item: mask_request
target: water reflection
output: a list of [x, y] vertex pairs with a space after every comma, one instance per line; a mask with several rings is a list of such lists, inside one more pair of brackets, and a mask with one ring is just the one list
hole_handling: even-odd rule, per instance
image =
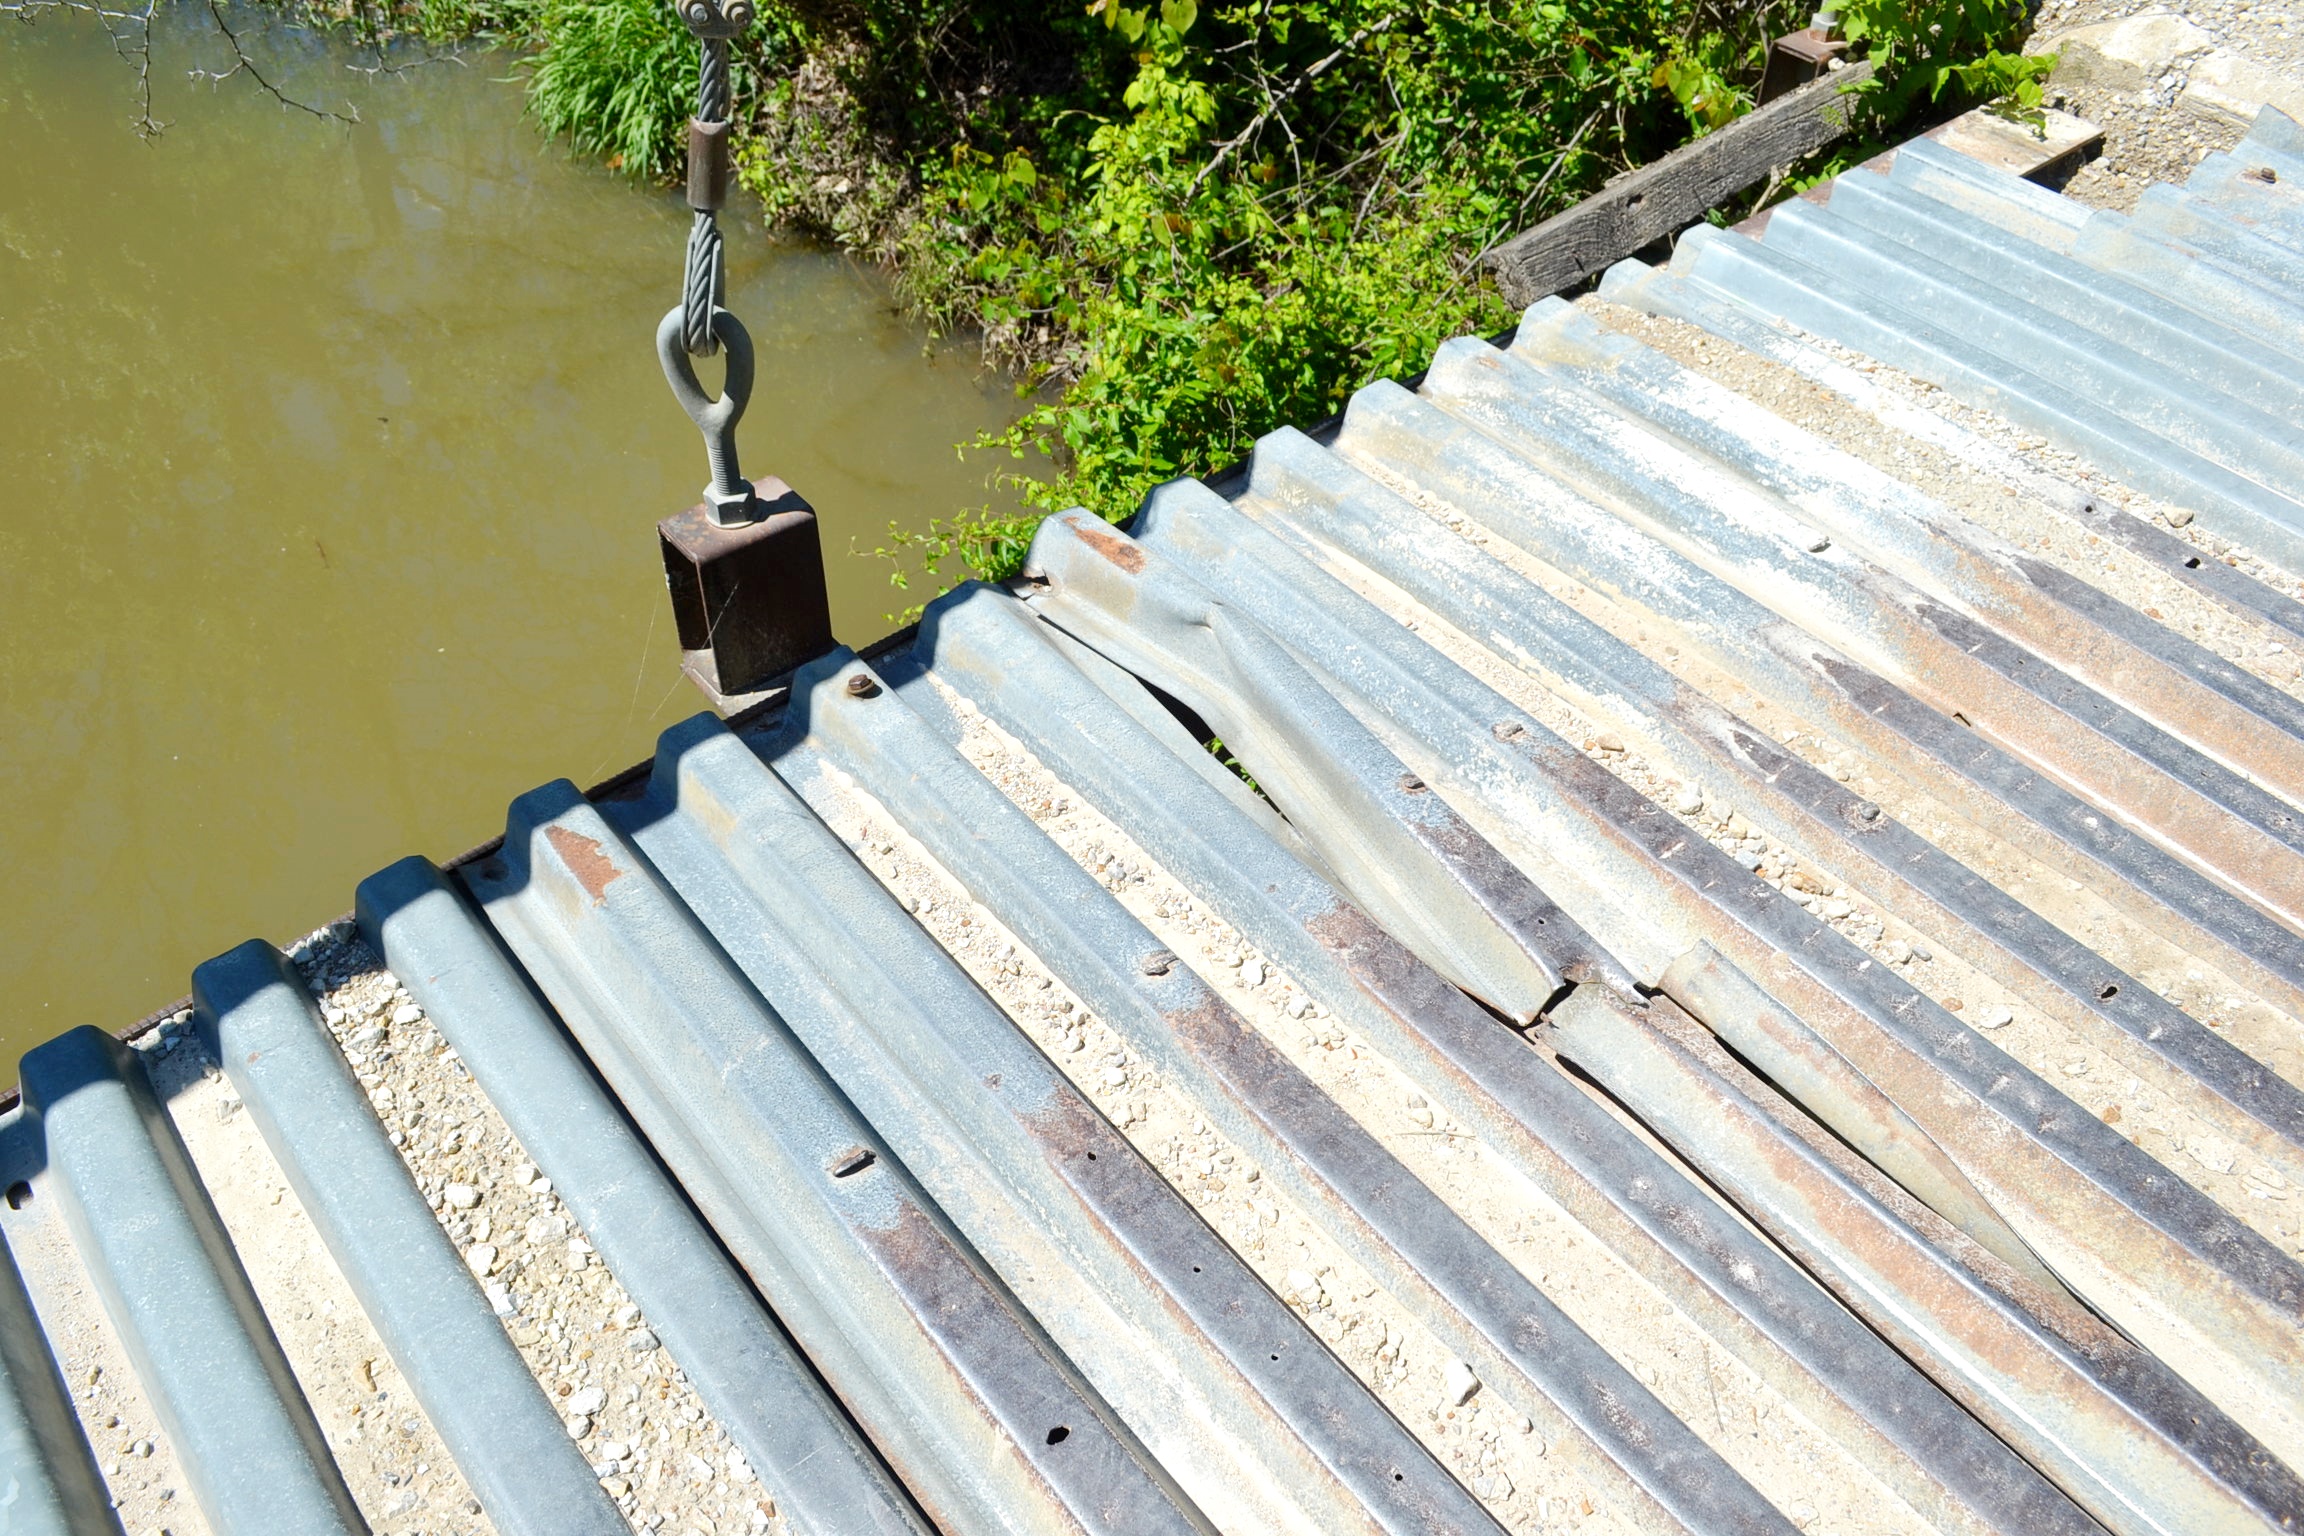
[[[509, 796], [555, 774], [584, 779], [645, 755], [656, 729], [698, 707], [678, 676], [651, 525], [704, 484], [702, 447], [657, 374], [651, 330], [676, 295], [685, 210], [540, 144], [497, 57], [369, 80], [309, 40], [267, 44], [291, 91], [358, 106], [352, 130], [287, 113], [237, 80], [216, 89], [183, 76], [217, 49], [186, 6], [158, 29], [154, 113], [171, 126], [150, 144], [132, 134], [133, 77], [95, 27], [55, 15], [0, 41], [0, 764], [10, 801], [0, 827], [0, 1045], [8, 1054], [79, 1021], [116, 1025], [183, 990], [190, 965], [255, 932], [278, 939], [343, 909], [356, 879], [411, 849], [444, 856], [491, 833]], [[731, 296], [760, 341], [759, 386], [740, 438], [748, 469], [782, 474], [823, 510], [834, 555], [990, 493], [951, 445], [1005, 419], [1014, 402], [964, 354], [928, 358], [877, 282], [831, 256], [772, 246], [739, 213], [731, 225]], [[872, 639], [899, 600], [874, 561], [835, 561], [834, 623], [845, 640]]]

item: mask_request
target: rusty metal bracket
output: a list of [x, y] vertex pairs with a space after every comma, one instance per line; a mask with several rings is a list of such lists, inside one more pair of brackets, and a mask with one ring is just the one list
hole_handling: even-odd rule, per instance
[[759, 520], [737, 527], [718, 526], [709, 506], [701, 503], [658, 524], [660, 543], [685, 671], [724, 712], [735, 707], [774, 678], [829, 649], [833, 643], [820, 538], [814, 510], [782, 480], [766, 476], [757, 483]]
[[1810, 26], [1778, 37], [1770, 47], [1758, 96], [1758, 104], [1766, 104], [1815, 79], [1834, 67], [1834, 61], [1844, 59], [1848, 46], [1846, 41], [1832, 38], [1827, 27]]

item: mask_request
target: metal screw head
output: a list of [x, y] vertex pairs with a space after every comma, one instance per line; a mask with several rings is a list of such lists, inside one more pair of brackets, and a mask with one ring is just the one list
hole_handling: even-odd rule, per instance
[[1878, 822], [1883, 814], [1880, 806], [1870, 801], [1859, 800], [1849, 805], [1845, 813], [1849, 821], [1855, 824], [1867, 826]]
[[873, 1163], [875, 1155], [871, 1150], [859, 1144], [850, 1146], [837, 1153], [825, 1163], [827, 1170], [833, 1178], [844, 1178], [861, 1171]]
[[881, 692], [880, 683], [869, 674], [860, 672], [850, 676], [845, 682], [845, 691], [848, 696], [859, 699], [868, 699], [876, 696]]
[[1517, 722], [1506, 721], [1499, 723], [1492, 728], [1492, 732], [1499, 740], [1510, 741], [1518, 739], [1526, 734], [1525, 727]]
[[1404, 793], [1416, 794], [1425, 793], [1428, 787], [1420, 777], [1413, 773], [1403, 773], [1397, 781], [1398, 788]]
[[1178, 962], [1178, 957], [1171, 951], [1163, 949], [1153, 951], [1143, 956], [1139, 962], [1140, 970], [1148, 976], [1159, 976], [1168, 974]]

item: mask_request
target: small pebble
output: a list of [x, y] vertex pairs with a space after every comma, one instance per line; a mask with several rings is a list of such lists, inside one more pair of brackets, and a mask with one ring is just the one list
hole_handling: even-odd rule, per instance
[[628, 1341], [628, 1348], [637, 1352], [646, 1352], [659, 1348], [659, 1340], [651, 1330], [642, 1329], [633, 1333]]
[[459, 1210], [467, 1210], [477, 1206], [481, 1198], [480, 1191], [472, 1185], [463, 1183], [451, 1183], [444, 1189], [444, 1198], [449, 1205]]
[[1975, 1019], [1977, 1026], [1984, 1029], [1996, 1029], [2004, 1027], [2011, 1023], [2014, 1017], [2012, 1010], [2004, 1006], [1992, 1006], [1982, 1010]]
[[606, 1391], [595, 1386], [579, 1389], [563, 1401], [569, 1415], [589, 1417], [599, 1412], [606, 1404]]
[[495, 1245], [488, 1243], [476, 1243], [466, 1250], [464, 1257], [468, 1265], [476, 1275], [485, 1277], [495, 1268], [499, 1257], [499, 1250]]
[[412, 1002], [396, 1008], [390, 1016], [390, 1023], [397, 1028], [420, 1022], [424, 1017], [423, 1010]]
[[1479, 1389], [1481, 1384], [1469, 1365], [1461, 1360], [1450, 1359], [1442, 1368], [1442, 1399], [1450, 1406], [1463, 1406]]
[[591, 1433], [592, 1423], [588, 1417], [576, 1414], [569, 1414], [564, 1421], [565, 1428], [572, 1439], [581, 1440]]

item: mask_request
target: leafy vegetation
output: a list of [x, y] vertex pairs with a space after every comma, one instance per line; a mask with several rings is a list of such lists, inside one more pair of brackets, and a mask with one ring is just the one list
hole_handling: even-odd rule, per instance
[[[1810, 21], [1801, 0], [763, 0], [764, 20], [742, 47], [739, 171], [775, 217], [889, 267], [907, 301], [940, 330], [980, 334], [988, 361], [1016, 371], [1026, 409], [1013, 429], [972, 449], [993, 456], [1030, 510], [959, 512], [890, 548], [942, 576], [1013, 572], [1042, 510], [1077, 504], [1119, 518], [1164, 478], [1219, 470], [1276, 425], [1322, 420], [1372, 377], [1408, 375], [1448, 335], [1501, 329], [1512, 317], [1481, 264], [1492, 246], [1626, 170], [1749, 111], [1771, 37]], [[531, 38], [530, 105], [544, 127], [640, 176], [668, 174], [694, 87], [693, 49], [665, 0], [417, 0], [434, 25], [482, 26]], [[2004, 96], [2036, 108], [2041, 63], [2009, 54], [2024, 26], [2024, 0], [1850, 0], [1838, 11], [1843, 35], [1877, 64], [1843, 160], [1925, 103]]]

